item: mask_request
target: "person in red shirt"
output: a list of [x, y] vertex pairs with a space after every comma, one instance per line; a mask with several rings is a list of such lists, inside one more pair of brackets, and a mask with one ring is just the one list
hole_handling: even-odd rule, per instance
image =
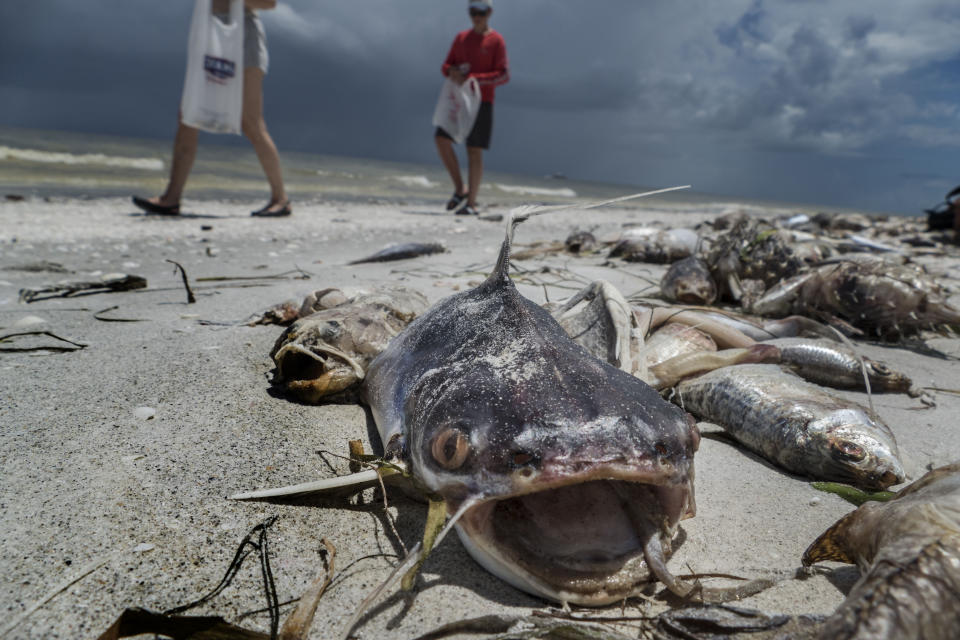
[[440, 127], [435, 128], [435, 141], [438, 153], [453, 182], [455, 190], [447, 205], [447, 210], [452, 210], [459, 214], [477, 215], [477, 195], [483, 172], [483, 151], [489, 148], [492, 131], [495, 87], [506, 83], [509, 79], [508, 63], [504, 40], [501, 35], [488, 26], [489, 19], [492, 13], [492, 0], [469, 0], [469, 13], [473, 28], [456, 34], [441, 72], [459, 85], [469, 78], [476, 78], [481, 90], [481, 104], [473, 127], [466, 140], [468, 164], [468, 188], [465, 190], [452, 137]]

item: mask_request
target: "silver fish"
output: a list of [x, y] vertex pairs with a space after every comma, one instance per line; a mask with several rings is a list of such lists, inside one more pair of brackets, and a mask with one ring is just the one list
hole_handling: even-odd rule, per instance
[[699, 377], [682, 381], [677, 386], [676, 401], [699, 418], [719, 425], [729, 434], [748, 448], [790, 471], [817, 479], [843, 481], [866, 489], [883, 489], [904, 480], [897, 444], [891, 431], [877, 416], [864, 407], [829, 393], [824, 389], [770, 364], [748, 364], [717, 369]]
[[427, 255], [446, 252], [445, 246], [440, 243], [428, 243], [414, 242], [408, 243], [390, 245], [371, 255], [347, 263], [351, 265], [374, 262], [381, 262], [401, 260]]
[[903, 639], [954, 640], [960, 636], [960, 463], [954, 463], [934, 470], [900, 491], [888, 503], [868, 502], [841, 519], [817, 539], [803, 554], [804, 566], [825, 560], [857, 564], [863, 574], [834, 614], [827, 620], [819, 637], [825, 640], [899, 640]]
[[444, 497], [464, 546], [477, 562], [517, 588], [556, 601], [593, 605], [619, 601], [656, 576], [673, 590], [688, 595], [692, 588], [671, 575], [665, 564], [680, 520], [693, 515], [693, 455], [700, 438], [689, 417], [640, 380], [596, 358], [570, 339], [549, 313], [519, 293], [508, 276], [512, 230], [518, 220], [511, 218], [497, 265], [487, 280], [475, 289], [442, 300], [405, 329], [371, 365], [363, 388], [387, 452], [406, 462], [414, 477], [429, 491]]
[[780, 348], [781, 362], [808, 381], [835, 388], [866, 390], [863, 374], [865, 368], [871, 391], [894, 392], [907, 392], [913, 386], [910, 378], [880, 362], [865, 357], [861, 359], [853, 349], [840, 342], [802, 338], [780, 338], [763, 342]]

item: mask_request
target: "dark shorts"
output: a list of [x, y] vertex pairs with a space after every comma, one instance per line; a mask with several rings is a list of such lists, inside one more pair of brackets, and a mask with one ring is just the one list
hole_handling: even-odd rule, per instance
[[[467, 147], [477, 147], [485, 149], [489, 149], [492, 134], [493, 118], [493, 103], [489, 102], [481, 102], [474, 125], [469, 134], [465, 142]], [[437, 127], [434, 135], [452, 140], [451, 136], [441, 128]]]

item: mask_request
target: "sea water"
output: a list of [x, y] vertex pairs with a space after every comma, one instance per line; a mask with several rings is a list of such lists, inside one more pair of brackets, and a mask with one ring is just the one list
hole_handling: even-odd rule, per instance
[[[0, 127], [0, 195], [92, 198], [160, 194], [167, 183], [173, 140], [131, 138], [85, 133]], [[441, 211], [453, 188], [439, 160], [432, 165], [281, 151], [281, 158], [286, 186], [291, 198], [298, 202], [321, 201], [386, 202]], [[249, 144], [223, 144], [224, 137], [202, 134], [199, 149], [184, 194], [184, 200], [218, 199], [251, 201], [266, 200], [270, 192], [258, 161]], [[610, 199], [641, 191], [675, 185], [627, 185], [582, 181], [556, 176], [529, 176], [486, 171], [479, 198], [481, 204], [508, 206], [524, 204], [559, 204]], [[655, 209], [661, 207], [668, 213], [694, 212], [717, 215], [737, 210], [812, 213], [820, 209], [806, 205], [764, 202], [700, 194], [694, 189], [626, 203], [621, 206]]]

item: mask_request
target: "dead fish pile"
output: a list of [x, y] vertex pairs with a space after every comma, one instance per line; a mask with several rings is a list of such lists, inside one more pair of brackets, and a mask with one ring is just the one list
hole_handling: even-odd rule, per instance
[[719, 425], [735, 439], [772, 462], [795, 473], [821, 479], [845, 482], [867, 489], [881, 489], [902, 482], [904, 477], [897, 444], [891, 431], [877, 416], [867, 409], [840, 398], [774, 365], [757, 364], [726, 367], [678, 383], [676, 401], [699, 418]]
[[274, 383], [302, 402], [317, 403], [332, 395], [346, 391], [364, 379], [368, 365], [406, 325], [427, 308], [427, 299], [419, 292], [400, 286], [393, 286], [348, 298], [339, 290], [324, 290], [307, 297], [301, 308], [311, 309], [328, 304], [332, 305], [300, 318], [281, 334], [270, 354], [276, 365]]
[[960, 463], [954, 463], [931, 471], [884, 503], [868, 502], [838, 521], [816, 540], [803, 555], [804, 566], [823, 561], [855, 563], [863, 574], [837, 610], [827, 621], [819, 637], [825, 640], [890, 640], [906, 638], [922, 638], [928, 640], [951, 640], [960, 637]]
[[411, 243], [395, 244], [390, 245], [371, 255], [346, 263], [352, 265], [375, 262], [384, 262], [402, 260], [427, 255], [446, 252], [446, 247], [440, 243], [428, 243], [415, 242]]

